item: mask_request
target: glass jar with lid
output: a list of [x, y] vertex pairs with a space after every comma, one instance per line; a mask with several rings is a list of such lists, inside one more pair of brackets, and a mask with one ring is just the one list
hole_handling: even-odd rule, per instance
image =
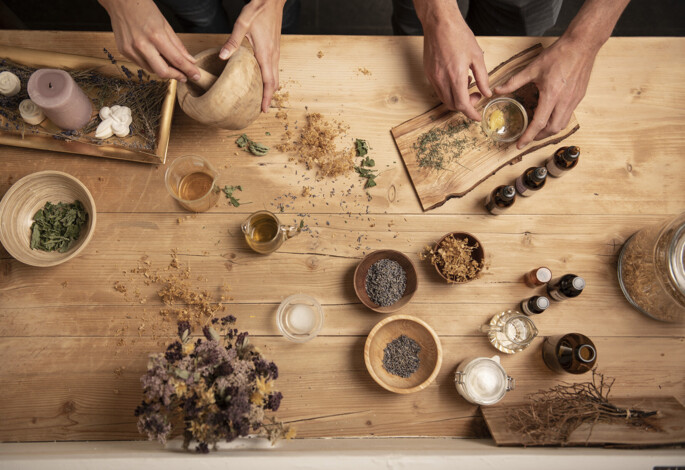
[[500, 401], [508, 391], [515, 390], [515, 380], [507, 375], [505, 370], [500, 363], [500, 358], [496, 355], [491, 358], [483, 357], [472, 357], [465, 359], [459, 364], [455, 373], [455, 385], [460, 395], [471, 403], [479, 405], [491, 405]]
[[685, 322], [685, 211], [678, 216], [663, 223], [647, 227], [633, 234], [625, 243], [619, 256], [618, 265], [618, 277], [621, 288], [626, 298], [637, 310], [657, 320], [669, 322]]

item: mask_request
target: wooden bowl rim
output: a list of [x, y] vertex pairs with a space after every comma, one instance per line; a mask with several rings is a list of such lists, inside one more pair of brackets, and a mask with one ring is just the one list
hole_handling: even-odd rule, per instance
[[[417, 292], [419, 284], [417, 269], [413, 261], [406, 255], [400, 251], [389, 249], [380, 249], [369, 253], [360, 260], [355, 269], [353, 277], [353, 287], [356, 295], [362, 304], [374, 312], [383, 314], [396, 312], [406, 306], [411, 300]], [[406, 260], [413, 270], [416, 281], [416, 286], [411, 293], [407, 294], [405, 293], [398, 301], [391, 305], [386, 307], [381, 307], [371, 302], [367, 303], [360, 294], [357, 288], [357, 277], [359, 276], [360, 268], [368, 258], [381, 253], [393, 253]], [[406, 298], [406, 302], [400, 302], [405, 298]]]
[[97, 212], [95, 202], [87, 186], [74, 176], [65, 172], [54, 170], [42, 170], [24, 176], [15, 182], [3, 196], [0, 202], [0, 220], [2, 220], [3, 214], [7, 205], [7, 201], [23, 186], [19, 183], [25, 184], [27, 180], [39, 178], [45, 176], [58, 176], [75, 182], [77, 186], [83, 189], [88, 199], [89, 204], [93, 207], [91, 212], [86, 206], [85, 208], [88, 212], [90, 220], [89, 224], [89, 228], [82, 243], [75, 249], [62, 258], [58, 258], [52, 261], [43, 261], [39, 263], [24, 258], [21, 253], [17, 256], [16, 252], [12, 252], [13, 248], [7, 246], [2, 239], [2, 231], [0, 231], [0, 241], [11, 256], [16, 260], [27, 265], [37, 267], [50, 267], [55, 266], [70, 260], [78, 255], [89, 243], [94, 233], [96, 224]]
[[[434, 247], [434, 251], [436, 251], [442, 242], [448, 237], [452, 235], [460, 235], [464, 238], [468, 238], [478, 243], [479, 247], [483, 254], [481, 262], [481, 266], [478, 272], [479, 275], [482, 271], [484, 262], [486, 255], [482, 242], [476, 237], [472, 234], [468, 232], [453, 231], [446, 234], [442, 237], [436, 242]], [[478, 276], [474, 278], [463, 281], [455, 281], [448, 278], [442, 273], [435, 263], [434, 267], [439, 276], [449, 284], [465, 284], [472, 281], [478, 279]]]
[[[435, 379], [439, 373], [442, 363], [442, 346], [439, 337], [433, 328], [423, 320], [414, 316], [405, 314], [396, 314], [383, 319], [374, 326], [368, 335], [365, 343], [364, 352], [364, 359], [367, 370], [376, 383], [385, 389], [394, 393], [403, 394], [408, 394], [417, 392], [429, 386]], [[370, 349], [373, 339], [378, 331], [386, 325], [399, 320], [403, 320], [412, 321], [424, 327], [429, 333], [435, 342], [437, 355], [434, 368], [429, 377], [421, 383], [411, 388], [399, 388], [386, 384], [375, 372], [370, 362]]]

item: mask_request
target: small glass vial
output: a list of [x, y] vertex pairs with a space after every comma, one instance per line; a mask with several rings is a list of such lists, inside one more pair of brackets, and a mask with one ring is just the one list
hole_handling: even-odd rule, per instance
[[501, 185], [496, 188], [486, 197], [485, 204], [486, 209], [492, 214], [496, 215], [500, 214], [513, 205], [515, 201], [516, 193], [514, 186], [510, 185]]
[[524, 281], [529, 287], [534, 288], [546, 284], [550, 281], [552, 277], [552, 273], [550, 269], [544, 266], [533, 269], [524, 276]]
[[552, 280], [547, 286], [547, 293], [552, 300], [558, 301], [562, 301], [579, 296], [585, 287], [585, 280], [581, 277], [574, 274], [565, 274], [564, 276]]
[[515, 180], [515, 187], [520, 196], [524, 196], [527, 197], [532, 195], [536, 191], [540, 190], [545, 185], [547, 177], [547, 169], [544, 167], [533, 167], [529, 168]]
[[555, 372], [566, 372], [574, 374], [581, 374], [591, 370], [595, 365], [597, 358], [597, 352], [593, 343], [587, 336], [577, 333], [569, 333], [569, 334], [547, 337], [544, 342], [542, 351], [543, 359], [548, 368]]
[[570, 146], [568, 147], [562, 147], [557, 150], [552, 157], [547, 160], [545, 166], [550, 176], [557, 177], [561, 177], [568, 171], [574, 168], [578, 164], [580, 153], [579, 147], [575, 146]]
[[548, 298], [544, 296], [534, 296], [522, 301], [520, 304], [521, 311], [525, 314], [529, 316], [542, 313], [550, 306], [550, 302]]

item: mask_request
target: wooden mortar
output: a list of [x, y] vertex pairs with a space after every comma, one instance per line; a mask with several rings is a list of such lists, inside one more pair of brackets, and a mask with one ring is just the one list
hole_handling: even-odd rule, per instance
[[[201, 69], [201, 79], [197, 84], [189, 83], [178, 83], [177, 97], [181, 108], [190, 117], [204, 124], [230, 130], [240, 130], [250, 125], [260, 115], [263, 92], [263, 85], [260, 68], [249, 45], [245, 43], [226, 61], [218, 58], [219, 48], [208, 49], [195, 55], [197, 67]], [[218, 77], [213, 84], [214, 77]], [[206, 91], [201, 87], [207, 87]]]

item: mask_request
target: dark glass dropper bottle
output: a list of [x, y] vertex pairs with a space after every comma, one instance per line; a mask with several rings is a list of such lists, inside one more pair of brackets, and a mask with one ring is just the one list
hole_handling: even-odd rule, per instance
[[546, 168], [549, 174], [554, 177], [561, 177], [578, 164], [580, 153], [579, 147], [575, 146], [570, 146], [568, 147], [560, 147], [546, 162]]
[[516, 197], [516, 192], [514, 186], [510, 185], [505, 186], [503, 185], [496, 188], [486, 197], [485, 206], [488, 211], [493, 214], [496, 215], [501, 213], [513, 205]]
[[517, 178], [515, 184], [516, 189], [519, 195], [527, 197], [532, 195], [534, 191], [538, 191], [545, 185], [547, 177], [547, 171], [545, 167], [532, 167], [527, 169], [524, 173]]

